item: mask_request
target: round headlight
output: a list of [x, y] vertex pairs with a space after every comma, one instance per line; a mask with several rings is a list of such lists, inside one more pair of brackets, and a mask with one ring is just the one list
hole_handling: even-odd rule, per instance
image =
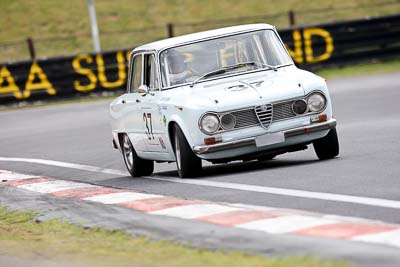
[[230, 130], [234, 128], [236, 124], [236, 118], [231, 114], [225, 114], [221, 116], [220, 121], [221, 125], [224, 130]]
[[302, 100], [295, 100], [292, 105], [292, 109], [295, 114], [297, 115], [301, 115], [307, 112], [307, 104], [305, 100], [301, 99]]
[[309, 111], [314, 112], [318, 112], [322, 110], [325, 106], [325, 97], [318, 93], [313, 93], [315, 94], [310, 95], [307, 100], [307, 103]]
[[203, 116], [200, 122], [200, 126], [204, 133], [205, 132], [207, 134], [215, 133], [219, 128], [219, 121], [218, 117], [214, 114], [207, 114]]

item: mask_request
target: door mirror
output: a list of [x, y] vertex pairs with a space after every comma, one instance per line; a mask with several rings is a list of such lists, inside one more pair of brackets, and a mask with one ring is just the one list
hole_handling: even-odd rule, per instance
[[141, 84], [143, 85], [140, 85], [137, 91], [139, 94], [143, 94], [145, 95], [149, 93], [149, 89], [147, 85]]

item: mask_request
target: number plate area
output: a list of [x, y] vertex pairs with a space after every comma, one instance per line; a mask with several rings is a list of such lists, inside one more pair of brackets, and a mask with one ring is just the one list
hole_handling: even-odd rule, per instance
[[259, 136], [255, 139], [257, 148], [258, 147], [261, 147], [274, 144], [280, 143], [285, 141], [284, 133], [282, 132], [275, 132], [277, 133], [272, 133], [266, 134]]

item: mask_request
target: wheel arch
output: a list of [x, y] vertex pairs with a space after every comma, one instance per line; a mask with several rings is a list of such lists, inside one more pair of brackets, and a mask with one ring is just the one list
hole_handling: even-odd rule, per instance
[[192, 143], [191, 137], [187, 128], [187, 127], [183, 126], [185, 125], [179, 117], [172, 117], [168, 123], [168, 137], [172, 148], [175, 149], [174, 146], [173, 133], [174, 125], [177, 125], [182, 131], [189, 145], [192, 147], [193, 141]]
[[174, 143], [172, 137], [173, 137], [174, 125], [176, 125], [178, 124], [174, 121], [170, 121], [168, 124], [168, 138], [170, 142], [171, 146], [173, 149], [174, 150], [175, 150], [174, 145]]
[[112, 144], [114, 148], [118, 150], [122, 153], [122, 137], [123, 133], [118, 132], [114, 131], [112, 133]]
[[122, 138], [124, 133], [120, 132], [118, 133], [117, 133], [119, 148], [119, 149], [122, 153], [122, 148], [121, 150], [122, 144]]

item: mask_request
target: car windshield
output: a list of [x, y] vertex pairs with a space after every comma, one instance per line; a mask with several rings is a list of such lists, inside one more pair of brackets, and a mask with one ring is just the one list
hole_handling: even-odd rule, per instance
[[168, 49], [162, 52], [160, 56], [162, 79], [163, 87], [167, 87], [172, 86], [189, 83], [194, 83], [201, 79], [205, 79], [218, 76], [235, 73], [244, 72], [261, 68], [271, 69], [278, 66], [292, 64], [292, 60], [287, 53], [275, 32], [271, 30], [262, 30], [260, 31], [250, 32], [186, 45]]

